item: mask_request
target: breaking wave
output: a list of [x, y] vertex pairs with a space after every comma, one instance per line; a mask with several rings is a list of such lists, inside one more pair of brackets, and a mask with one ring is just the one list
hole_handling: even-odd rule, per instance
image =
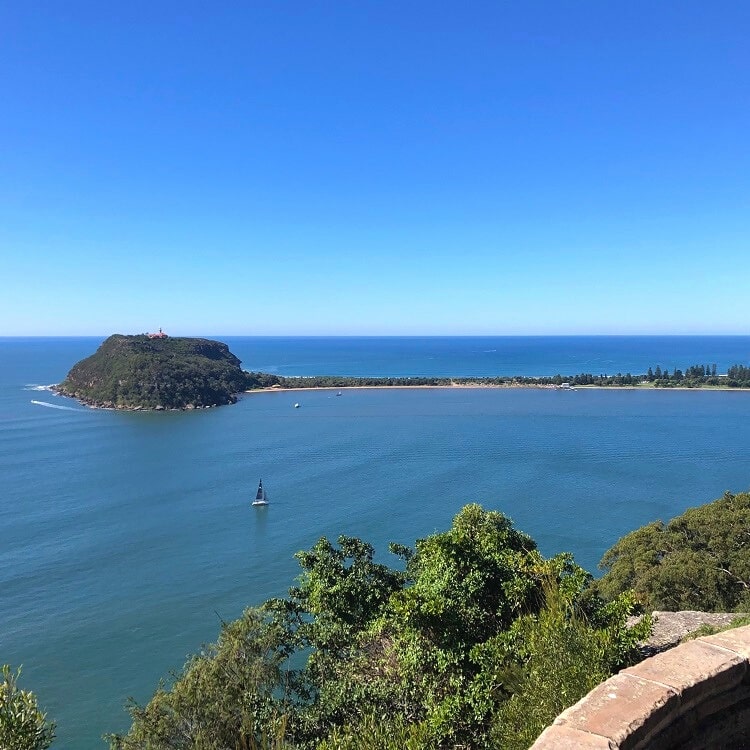
[[51, 403], [32, 399], [30, 403], [37, 405], [60, 410], [79, 411], [83, 410], [72, 407], [61, 405]]

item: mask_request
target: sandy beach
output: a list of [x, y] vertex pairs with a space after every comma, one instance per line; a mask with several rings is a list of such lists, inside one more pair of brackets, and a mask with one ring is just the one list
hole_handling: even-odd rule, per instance
[[589, 390], [631, 390], [660, 392], [671, 391], [716, 391], [749, 392], [750, 388], [735, 388], [724, 386], [685, 387], [681, 386], [658, 388], [651, 385], [578, 385], [565, 388], [557, 385], [552, 385], [517, 383], [455, 383], [448, 385], [374, 385], [340, 386], [282, 387], [273, 387], [248, 390], [242, 393], [247, 394], [285, 392], [362, 390], [403, 390], [424, 389], [431, 390], [442, 389], [446, 390], [457, 389], [533, 389], [566, 391]]

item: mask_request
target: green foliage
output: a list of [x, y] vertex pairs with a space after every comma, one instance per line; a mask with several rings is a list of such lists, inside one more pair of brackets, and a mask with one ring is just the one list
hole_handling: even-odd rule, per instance
[[[514, 623], [513, 632], [516, 651], [525, 656], [523, 678], [514, 694], [498, 708], [490, 733], [492, 746], [510, 750], [526, 750], [559, 713], [576, 702], [616, 670], [637, 660], [637, 641], [648, 636], [651, 624], [649, 618], [644, 618], [637, 627], [628, 631], [615, 621], [609, 626], [599, 627], [590, 619], [585, 610], [552, 579], [545, 586], [545, 605], [537, 616], [525, 616]], [[623, 596], [616, 605], [624, 616], [633, 609], [633, 600]]]
[[[588, 615], [588, 633], [607, 633], [608, 650], [598, 659], [603, 669], [620, 667], [632, 653], [633, 639], [626, 634], [625, 621], [634, 604], [623, 599], [607, 605], [585, 594], [591, 578], [566, 555], [544, 561], [531, 538], [515, 529], [505, 516], [471, 504], [458, 513], [450, 530], [417, 541], [414, 550], [393, 546], [408, 565], [401, 576], [383, 569], [372, 570], [371, 549], [354, 556], [355, 540], [339, 539], [343, 550], [337, 551], [324, 539], [311, 552], [298, 555], [304, 569], [301, 590], [291, 590], [300, 645], [312, 650], [304, 671], [310, 698], [298, 715], [296, 741], [312, 748], [320, 737], [359, 738], [367, 734], [366, 716], [377, 715], [386, 723], [398, 717], [419, 730], [422, 747], [482, 746], [498, 709], [523, 683], [526, 653], [514, 635], [514, 623], [539, 611], [546, 601], [545, 586], [551, 581], [568, 603]], [[356, 565], [341, 565], [345, 541], [350, 545], [348, 556], [366, 563], [367, 576], [350, 574]], [[356, 586], [356, 581], [375, 579], [376, 586]], [[556, 715], [539, 711], [548, 723]], [[370, 600], [367, 588], [379, 592]], [[360, 613], [353, 621], [345, 612]], [[571, 653], [572, 661], [582, 657]]]
[[426, 377], [404, 377], [398, 378], [332, 376], [294, 377], [271, 376], [258, 373], [251, 374], [254, 379], [252, 387], [268, 387], [273, 384], [286, 388], [334, 388], [375, 386], [380, 387], [475, 385], [516, 386], [560, 386], [564, 383], [574, 386], [622, 387], [651, 386], [665, 388], [699, 388], [704, 386], [741, 387], [750, 387], [750, 368], [739, 365], [730, 366], [726, 377], [718, 377], [715, 364], [711, 366], [701, 365], [691, 365], [684, 373], [678, 368], [671, 374], [657, 365], [654, 371], [650, 366], [646, 374], [636, 375], [630, 373], [602, 374], [585, 373], [539, 377], [519, 376], [507, 376], [472, 378]]
[[709, 611], [746, 611], [750, 606], [750, 493], [725, 493], [724, 497], [713, 502], [687, 511], [667, 524], [657, 521], [628, 534], [606, 552], [600, 564], [607, 572], [597, 584], [598, 591], [607, 599], [629, 589], [635, 590], [647, 608], [667, 610], [691, 609]]
[[3, 665], [2, 670], [2, 682], [0, 682], [0, 750], [46, 750], [52, 743], [55, 737], [55, 724], [46, 720], [46, 714], [39, 709], [35, 695], [31, 692], [20, 689], [17, 682], [21, 672], [20, 668], [13, 674], [9, 665]]
[[513, 671], [512, 666], [488, 657], [482, 646], [508, 628], [516, 617], [537, 607], [540, 600], [540, 576], [545, 566], [532, 539], [514, 528], [502, 513], [484, 511], [479, 505], [468, 505], [456, 517], [450, 530], [418, 541], [407, 565], [407, 578], [412, 584], [392, 596], [388, 609], [371, 630], [371, 637], [382, 655], [377, 670], [371, 664], [368, 671], [377, 674], [383, 683], [380, 692], [386, 696], [397, 696], [402, 712], [416, 720], [426, 722], [435, 745], [475, 741], [485, 729], [488, 710], [510, 693], [506, 683]]
[[739, 365], [734, 365], [729, 368], [727, 374], [728, 383], [730, 386], [750, 388], [750, 367], [745, 366], [737, 364]]
[[678, 368], [671, 374], [658, 366], [644, 375], [583, 373], [564, 376], [560, 374], [551, 377], [503, 376], [484, 378], [413, 377], [393, 378], [332, 376], [286, 377], [258, 372], [242, 372], [239, 361], [223, 343], [197, 338], [150, 338], [146, 335], [128, 336], [116, 334], [108, 338], [93, 355], [76, 364], [58, 387], [59, 393], [76, 397], [89, 404], [114, 408], [184, 408], [190, 405], [198, 407], [232, 403], [237, 392], [263, 388], [333, 388], [373, 386], [439, 386], [462, 385], [531, 386], [587, 386], [614, 387], [646, 385], [657, 387], [750, 386], [750, 369], [739, 364], [730, 368], [727, 377], [717, 378], [715, 366], [693, 365], [683, 374]]
[[476, 643], [509, 626], [515, 616], [532, 606], [534, 598], [538, 593], [538, 581], [534, 573], [541, 563], [535, 542], [528, 536], [514, 529], [509, 519], [497, 512], [487, 512], [477, 505], [468, 505], [457, 515], [450, 530], [418, 541], [415, 554], [408, 560], [407, 575], [414, 584], [395, 598], [394, 607], [412, 625], [441, 635], [441, 644], [450, 647], [468, 642]]
[[248, 388], [247, 374], [240, 369], [240, 362], [223, 343], [204, 339], [190, 338], [177, 338], [151, 339], [146, 335], [134, 336], [113, 335], [103, 342], [95, 354], [77, 363], [58, 387], [59, 392], [78, 398], [92, 405], [122, 408], [183, 408], [189, 405], [199, 407], [231, 403], [236, 400], [234, 394]]
[[341, 728], [335, 727], [329, 736], [316, 745], [316, 750], [428, 750], [431, 746], [428, 730], [424, 724], [409, 724], [400, 716], [386, 719], [370, 714], [355, 725], [347, 725]]
[[337, 549], [324, 537], [309, 551], [299, 552], [296, 556], [303, 570], [299, 586], [290, 590], [290, 600], [296, 612], [314, 616], [310, 621], [297, 620], [300, 645], [328, 652], [346, 648], [351, 636], [362, 629], [377, 615], [392, 593], [401, 588], [404, 582], [404, 575], [372, 560], [375, 552], [371, 545], [356, 538], [339, 536]]
[[392, 594], [404, 585], [404, 574], [373, 561], [374, 552], [372, 545], [355, 538], [340, 535], [337, 548], [323, 537], [310, 551], [296, 553], [302, 569], [298, 586], [291, 588], [289, 598], [268, 601], [265, 608], [274, 615], [274, 622], [284, 631], [286, 654], [305, 653], [307, 657], [306, 668], [294, 676], [299, 710], [294, 718], [297, 739], [310, 741], [326, 733], [328, 727], [348, 720], [352, 703], [360, 703], [369, 691], [366, 685], [352, 684], [352, 665], [364, 661], [361, 635], [382, 610]]
[[245, 372], [245, 382], [244, 386], [246, 390], [269, 388], [280, 384], [282, 379], [278, 376], [271, 374], [259, 372]]
[[239, 620], [223, 626], [218, 642], [205, 647], [200, 654], [190, 659], [169, 689], [161, 685], [145, 708], [131, 702], [129, 710], [134, 723], [126, 736], [109, 736], [112, 750], [253, 750], [257, 748], [280, 750], [285, 747], [284, 739], [286, 720], [284, 714], [285, 700], [279, 653], [279, 632], [259, 610], [248, 609]]
[[170, 690], [161, 687], [146, 708], [132, 706], [133, 726], [128, 736], [112, 738], [112, 747], [121, 750], [243, 750], [274, 737], [278, 745], [310, 750], [486, 748], [491, 734], [515, 733], [524, 711], [535, 717], [528, 734], [550, 722], [566, 701], [575, 699], [583, 688], [630, 660], [638, 631], [627, 631], [625, 621], [635, 602], [626, 595], [606, 604], [589, 592], [591, 577], [564, 554], [545, 561], [531, 538], [515, 529], [505, 516], [470, 504], [457, 515], [450, 530], [417, 541], [414, 548], [391, 545], [406, 569], [391, 568], [375, 560], [371, 544], [343, 535], [336, 546], [323, 537], [311, 550], [296, 554], [303, 572], [287, 598], [274, 599], [223, 630], [219, 643], [189, 662]]

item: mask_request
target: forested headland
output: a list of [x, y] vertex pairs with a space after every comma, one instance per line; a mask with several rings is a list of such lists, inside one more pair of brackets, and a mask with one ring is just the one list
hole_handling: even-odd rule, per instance
[[169, 337], [161, 333], [157, 335], [113, 335], [106, 339], [95, 353], [74, 365], [63, 382], [54, 388], [59, 394], [76, 398], [86, 404], [97, 407], [132, 410], [192, 409], [235, 403], [239, 393], [253, 390], [366, 387], [547, 387], [568, 388], [579, 387], [730, 388], [750, 388], [750, 367], [735, 364], [723, 375], [717, 373], [716, 365], [692, 365], [685, 370], [675, 369], [671, 372], [658, 366], [641, 375], [581, 373], [567, 376], [560, 375], [540, 377], [510, 376], [468, 378], [438, 377], [355, 377], [328, 375], [293, 377], [241, 370], [241, 361], [222, 342], [199, 338]]
[[92, 406], [122, 409], [172, 409], [197, 408], [235, 403], [237, 393], [247, 388], [247, 377], [240, 367], [241, 361], [231, 353], [226, 344], [208, 339], [141, 335], [134, 336], [115, 334], [106, 339], [94, 354], [74, 365], [63, 382], [56, 387], [57, 392], [77, 399]]

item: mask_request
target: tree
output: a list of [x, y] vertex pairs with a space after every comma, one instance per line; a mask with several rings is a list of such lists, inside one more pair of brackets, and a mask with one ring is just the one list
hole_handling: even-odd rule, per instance
[[687, 511], [666, 524], [660, 521], [653, 522], [625, 536], [606, 552], [599, 566], [607, 571], [597, 584], [597, 589], [606, 599], [632, 588], [648, 608], [668, 610], [691, 609], [714, 611], [747, 611], [750, 606], [750, 493], [732, 494], [728, 492], [721, 499]]
[[[598, 684], [610, 676], [614, 666], [626, 663], [635, 640], [648, 637], [651, 624], [649, 618], [643, 618], [636, 631], [619, 631], [627, 640], [618, 639], [618, 630], [597, 627], [580, 604], [551, 579], [545, 586], [545, 604], [537, 617], [527, 616], [517, 622], [515, 628], [518, 638], [517, 649], [526, 655], [523, 681], [515, 693], [498, 708], [491, 730], [492, 746], [509, 750], [526, 750], [554, 717], [575, 703]], [[620, 617], [630, 610], [633, 599], [624, 599], [618, 604]]]
[[[561, 591], [569, 607], [585, 614], [591, 634], [605, 628], [621, 636], [626, 630], [624, 613], [604, 610], [598, 600], [585, 596], [591, 577], [564, 554], [545, 561], [531, 538], [514, 528], [510, 520], [501, 513], [482, 509], [480, 505], [468, 505], [456, 516], [450, 530], [417, 541], [406, 568], [407, 586], [395, 593], [370, 631], [367, 652], [375, 657], [362, 663], [361, 674], [371, 688], [373, 681], [381, 685], [379, 694], [392, 700], [391, 709], [429, 728], [430, 747], [486, 746], [487, 733], [500, 706], [524, 684], [526, 662], [530, 649], [518, 648], [517, 623], [527, 617], [535, 618], [545, 607], [548, 587]], [[630, 647], [620, 650], [616, 661], [608, 661], [608, 670], [621, 666]], [[553, 720], [554, 714], [545, 713], [545, 722]]]
[[302, 569], [298, 586], [290, 588], [288, 598], [271, 600], [264, 606], [284, 634], [285, 654], [306, 654], [305, 667], [294, 673], [292, 680], [296, 703], [292, 722], [297, 739], [304, 742], [323, 736], [333, 727], [363, 714], [363, 705], [369, 710], [378, 701], [376, 684], [353, 687], [359, 676], [357, 665], [367, 661], [369, 644], [363, 634], [385, 607], [391, 595], [405, 584], [404, 574], [374, 561], [374, 548], [363, 540], [341, 535], [337, 547], [323, 537], [308, 551], [299, 552], [295, 555]]
[[[147, 706], [132, 705], [133, 726], [126, 737], [111, 737], [113, 750], [242, 750], [268, 746], [301, 750], [413, 750], [488, 746], [490, 729], [497, 725], [500, 708], [514, 695], [523, 693], [527, 702], [556, 690], [563, 699], [542, 702], [535, 719], [543, 725], [554, 718], [560, 700], [577, 699], [584, 688], [580, 674], [607, 674], [629, 662], [639, 631], [627, 631], [626, 620], [634, 600], [622, 597], [607, 605], [589, 592], [591, 577], [566, 554], [544, 560], [532, 539], [516, 529], [505, 515], [469, 504], [456, 516], [450, 529], [416, 541], [414, 548], [390, 545], [405, 565], [405, 571], [374, 562], [373, 546], [361, 540], [341, 535], [336, 545], [323, 537], [309, 550], [296, 554], [302, 569], [298, 585], [290, 588], [288, 597], [270, 600], [258, 610], [249, 610], [241, 621], [224, 626], [219, 641], [189, 661], [170, 689], [161, 686]], [[529, 635], [549, 627], [543, 615], [552, 600], [550, 591], [564, 602], [560, 617], [575, 620], [575, 637], [566, 635], [558, 645], [565, 668], [557, 671], [551, 687], [536, 667], [535, 656], [548, 638]], [[588, 664], [589, 652], [579, 648], [579, 637], [597, 644], [597, 665]]]
[[392, 593], [404, 585], [404, 574], [373, 561], [374, 547], [359, 539], [342, 535], [338, 539], [338, 549], [325, 538], [321, 538], [311, 550], [297, 553], [297, 557], [303, 570], [299, 586], [290, 589], [289, 611], [294, 613], [295, 637], [302, 648], [314, 647], [320, 652], [335, 652], [348, 649], [352, 635], [366, 627], [380, 611]]
[[2, 682], [0, 682], [0, 749], [5, 750], [46, 750], [52, 743], [55, 738], [55, 723], [47, 721], [46, 714], [39, 709], [35, 695], [31, 692], [20, 689], [17, 682], [21, 669], [13, 673], [9, 665], [3, 665], [2, 670]]
[[283, 676], [280, 667], [280, 634], [263, 612], [256, 609], [248, 609], [239, 620], [223, 625], [218, 641], [203, 648], [202, 652], [189, 660], [170, 688], [160, 685], [146, 707], [130, 702], [129, 709], [133, 722], [127, 736], [111, 735], [109, 739], [112, 750], [248, 750], [256, 748], [282, 748], [285, 731], [285, 701]]

